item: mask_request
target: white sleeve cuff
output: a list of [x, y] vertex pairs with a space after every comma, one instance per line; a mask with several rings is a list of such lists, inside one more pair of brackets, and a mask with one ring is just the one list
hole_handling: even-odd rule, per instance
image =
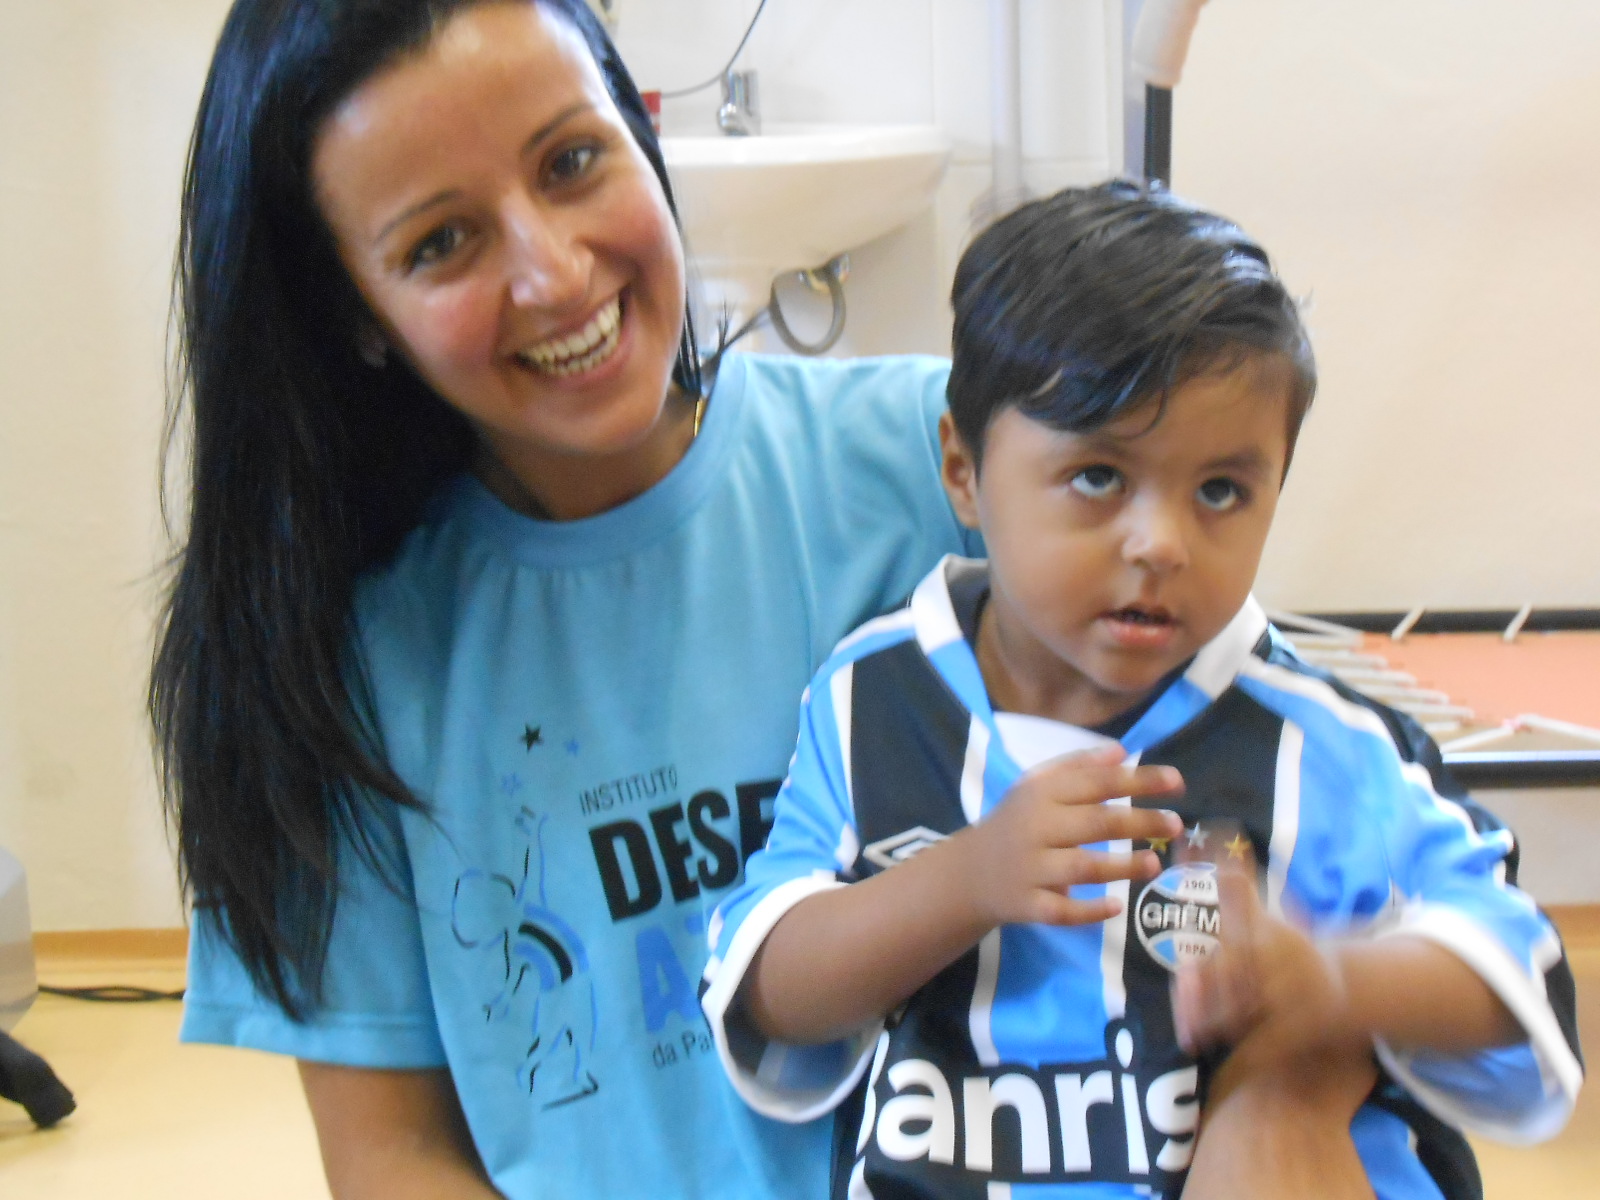
[[709, 962], [705, 974], [707, 985], [701, 999], [721, 1061], [736, 1091], [755, 1111], [774, 1119], [797, 1124], [830, 1113], [853, 1089], [868, 1064], [883, 1023], [879, 1020], [836, 1042], [820, 1045], [796, 1045], [770, 1040], [749, 1025], [735, 999], [752, 960], [776, 923], [795, 905], [813, 895], [847, 885], [837, 880], [831, 872], [821, 871], [776, 886], [749, 911], [730, 942], [726, 954]]
[[[1436, 1116], [1462, 1129], [1511, 1144], [1533, 1144], [1555, 1135], [1570, 1117], [1584, 1073], [1546, 997], [1542, 964], [1536, 962], [1531, 971], [1522, 967], [1497, 937], [1459, 910], [1441, 905], [1409, 906], [1377, 936], [1418, 936], [1433, 942], [1455, 954], [1485, 981], [1525, 1030], [1529, 1041], [1523, 1051], [1530, 1054], [1537, 1069], [1537, 1096], [1491, 1067], [1481, 1072], [1462, 1070], [1463, 1059], [1424, 1050], [1398, 1049], [1375, 1038], [1377, 1057], [1390, 1074]], [[1481, 1058], [1505, 1064], [1505, 1050], [1484, 1052]], [[1559, 956], [1559, 946], [1551, 935], [1553, 955]], [[1441, 1086], [1444, 1075], [1450, 1077], [1451, 1086]]]

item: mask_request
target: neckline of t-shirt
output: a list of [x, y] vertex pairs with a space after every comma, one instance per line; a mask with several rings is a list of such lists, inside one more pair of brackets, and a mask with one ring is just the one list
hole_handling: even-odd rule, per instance
[[507, 506], [470, 472], [454, 480], [446, 508], [496, 553], [536, 567], [566, 567], [590, 565], [627, 556], [659, 542], [703, 503], [712, 487], [723, 477], [743, 414], [747, 367], [741, 355], [729, 355], [723, 359], [706, 405], [700, 432], [671, 471], [647, 491], [614, 509], [575, 521], [549, 521], [531, 517]]

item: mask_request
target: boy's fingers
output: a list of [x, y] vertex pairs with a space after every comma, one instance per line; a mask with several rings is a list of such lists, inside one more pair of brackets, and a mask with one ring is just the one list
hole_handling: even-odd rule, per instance
[[1189, 964], [1180, 968], [1173, 978], [1172, 998], [1175, 1032], [1181, 1047], [1192, 1054], [1206, 1048], [1215, 1040], [1205, 1001], [1205, 979], [1199, 964]]
[[1037, 769], [1031, 776], [1032, 785], [1044, 789], [1060, 803], [1078, 805], [1096, 804], [1126, 796], [1165, 796], [1181, 792], [1183, 787], [1182, 775], [1174, 768], [1165, 766], [1129, 766], [1122, 760], [1120, 747], [1114, 747], [1112, 753], [1097, 749], [1057, 759]]
[[1259, 929], [1263, 912], [1259, 897], [1253, 867], [1225, 861], [1218, 864], [1217, 877], [1220, 913], [1220, 936], [1225, 945], [1244, 946], [1253, 941]]
[[1196, 983], [1192, 968], [1184, 967], [1175, 974], [1172, 982], [1171, 997], [1176, 1038], [1181, 1048], [1191, 1054], [1198, 1052], [1203, 1046], [1200, 1026], [1202, 1022], [1199, 1006], [1196, 999]]
[[1181, 820], [1174, 814], [1163, 810], [1134, 808], [1130, 806], [1102, 805], [1091, 808], [1056, 809], [1041, 832], [1049, 843], [1059, 847], [1086, 846], [1109, 842], [1149, 840], [1159, 838], [1171, 839], [1181, 831]]
[[1257, 989], [1258, 980], [1248, 959], [1248, 951], [1222, 950], [1201, 961], [1185, 964], [1175, 976], [1173, 988], [1174, 1024], [1182, 1045], [1191, 1050], [1236, 1041], [1247, 1033], [1260, 1019], [1261, 999]]
[[1159, 858], [1151, 851], [1141, 851], [1129, 854], [1113, 854], [1072, 849], [1060, 849], [1050, 861], [1050, 874], [1061, 888], [1082, 884], [1103, 884], [1121, 880], [1149, 879], [1160, 872]]
[[1065, 926], [1096, 924], [1118, 917], [1123, 911], [1123, 905], [1114, 897], [1103, 897], [1079, 899], [1052, 892], [1042, 900], [1038, 917], [1040, 923]]
[[1234, 1018], [1216, 972], [1208, 963], [1189, 963], [1175, 974], [1172, 991], [1175, 1029], [1181, 1045], [1191, 1053], [1208, 1048], [1229, 1039]]
[[1108, 814], [1109, 826], [1114, 835], [1106, 840], [1119, 840], [1123, 839], [1144, 840], [1162, 838], [1170, 840], [1182, 834], [1183, 826], [1181, 819], [1176, 813], [1169, 810], [1129, 807], [1108, 807], [1102, 811]]

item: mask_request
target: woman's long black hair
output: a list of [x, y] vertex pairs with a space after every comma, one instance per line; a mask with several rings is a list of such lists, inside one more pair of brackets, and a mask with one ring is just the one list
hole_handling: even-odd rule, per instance
[[[364, 364], [357, 348], [365, 311], [313, 199], [310, 159], [316, 132], [337, 104], [383, 67], [422, 48], [453, 14], [483, 0], [236, 0], [225, 22], [201, 99], [185, 176], [174, 299], [179, 333], [176, 378], [169, 410], [169, 446], [188, 434], [191, 505], [155, 656], [149, 698], [167, 809], [177, 830], [182, 878], [198, 912], [215, 921], [260, 990], [300, 1020], [318, 1003], [343, 856], [354, 852], [378, 867], [371, 817], [381, 805], [425, 807], [387, 763], [376, 733], [365, 678], [353, 650], [352, 594], [359, 574], [393, 554], [441, 482], [465, 468], [475, 442], [467, 423], [394, 354], [381, 369]], [[617, 106], [673, 204], [666, 168], [643, 99], [584, 0], [531, 0], [558, 14], [583, 34]], [[701, 394], [700, 370], [693, 329], [687, 315], [673, 380], [689, 396]]]

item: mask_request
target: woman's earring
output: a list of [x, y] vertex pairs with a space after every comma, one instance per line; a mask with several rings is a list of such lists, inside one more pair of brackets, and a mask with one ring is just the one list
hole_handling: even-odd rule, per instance
[[387, 365], [388, 345], [381, 332], [374, 326], [364, 323], [357, 332], [357, 347], [360, 358], [371, 369], [382, 369]]

